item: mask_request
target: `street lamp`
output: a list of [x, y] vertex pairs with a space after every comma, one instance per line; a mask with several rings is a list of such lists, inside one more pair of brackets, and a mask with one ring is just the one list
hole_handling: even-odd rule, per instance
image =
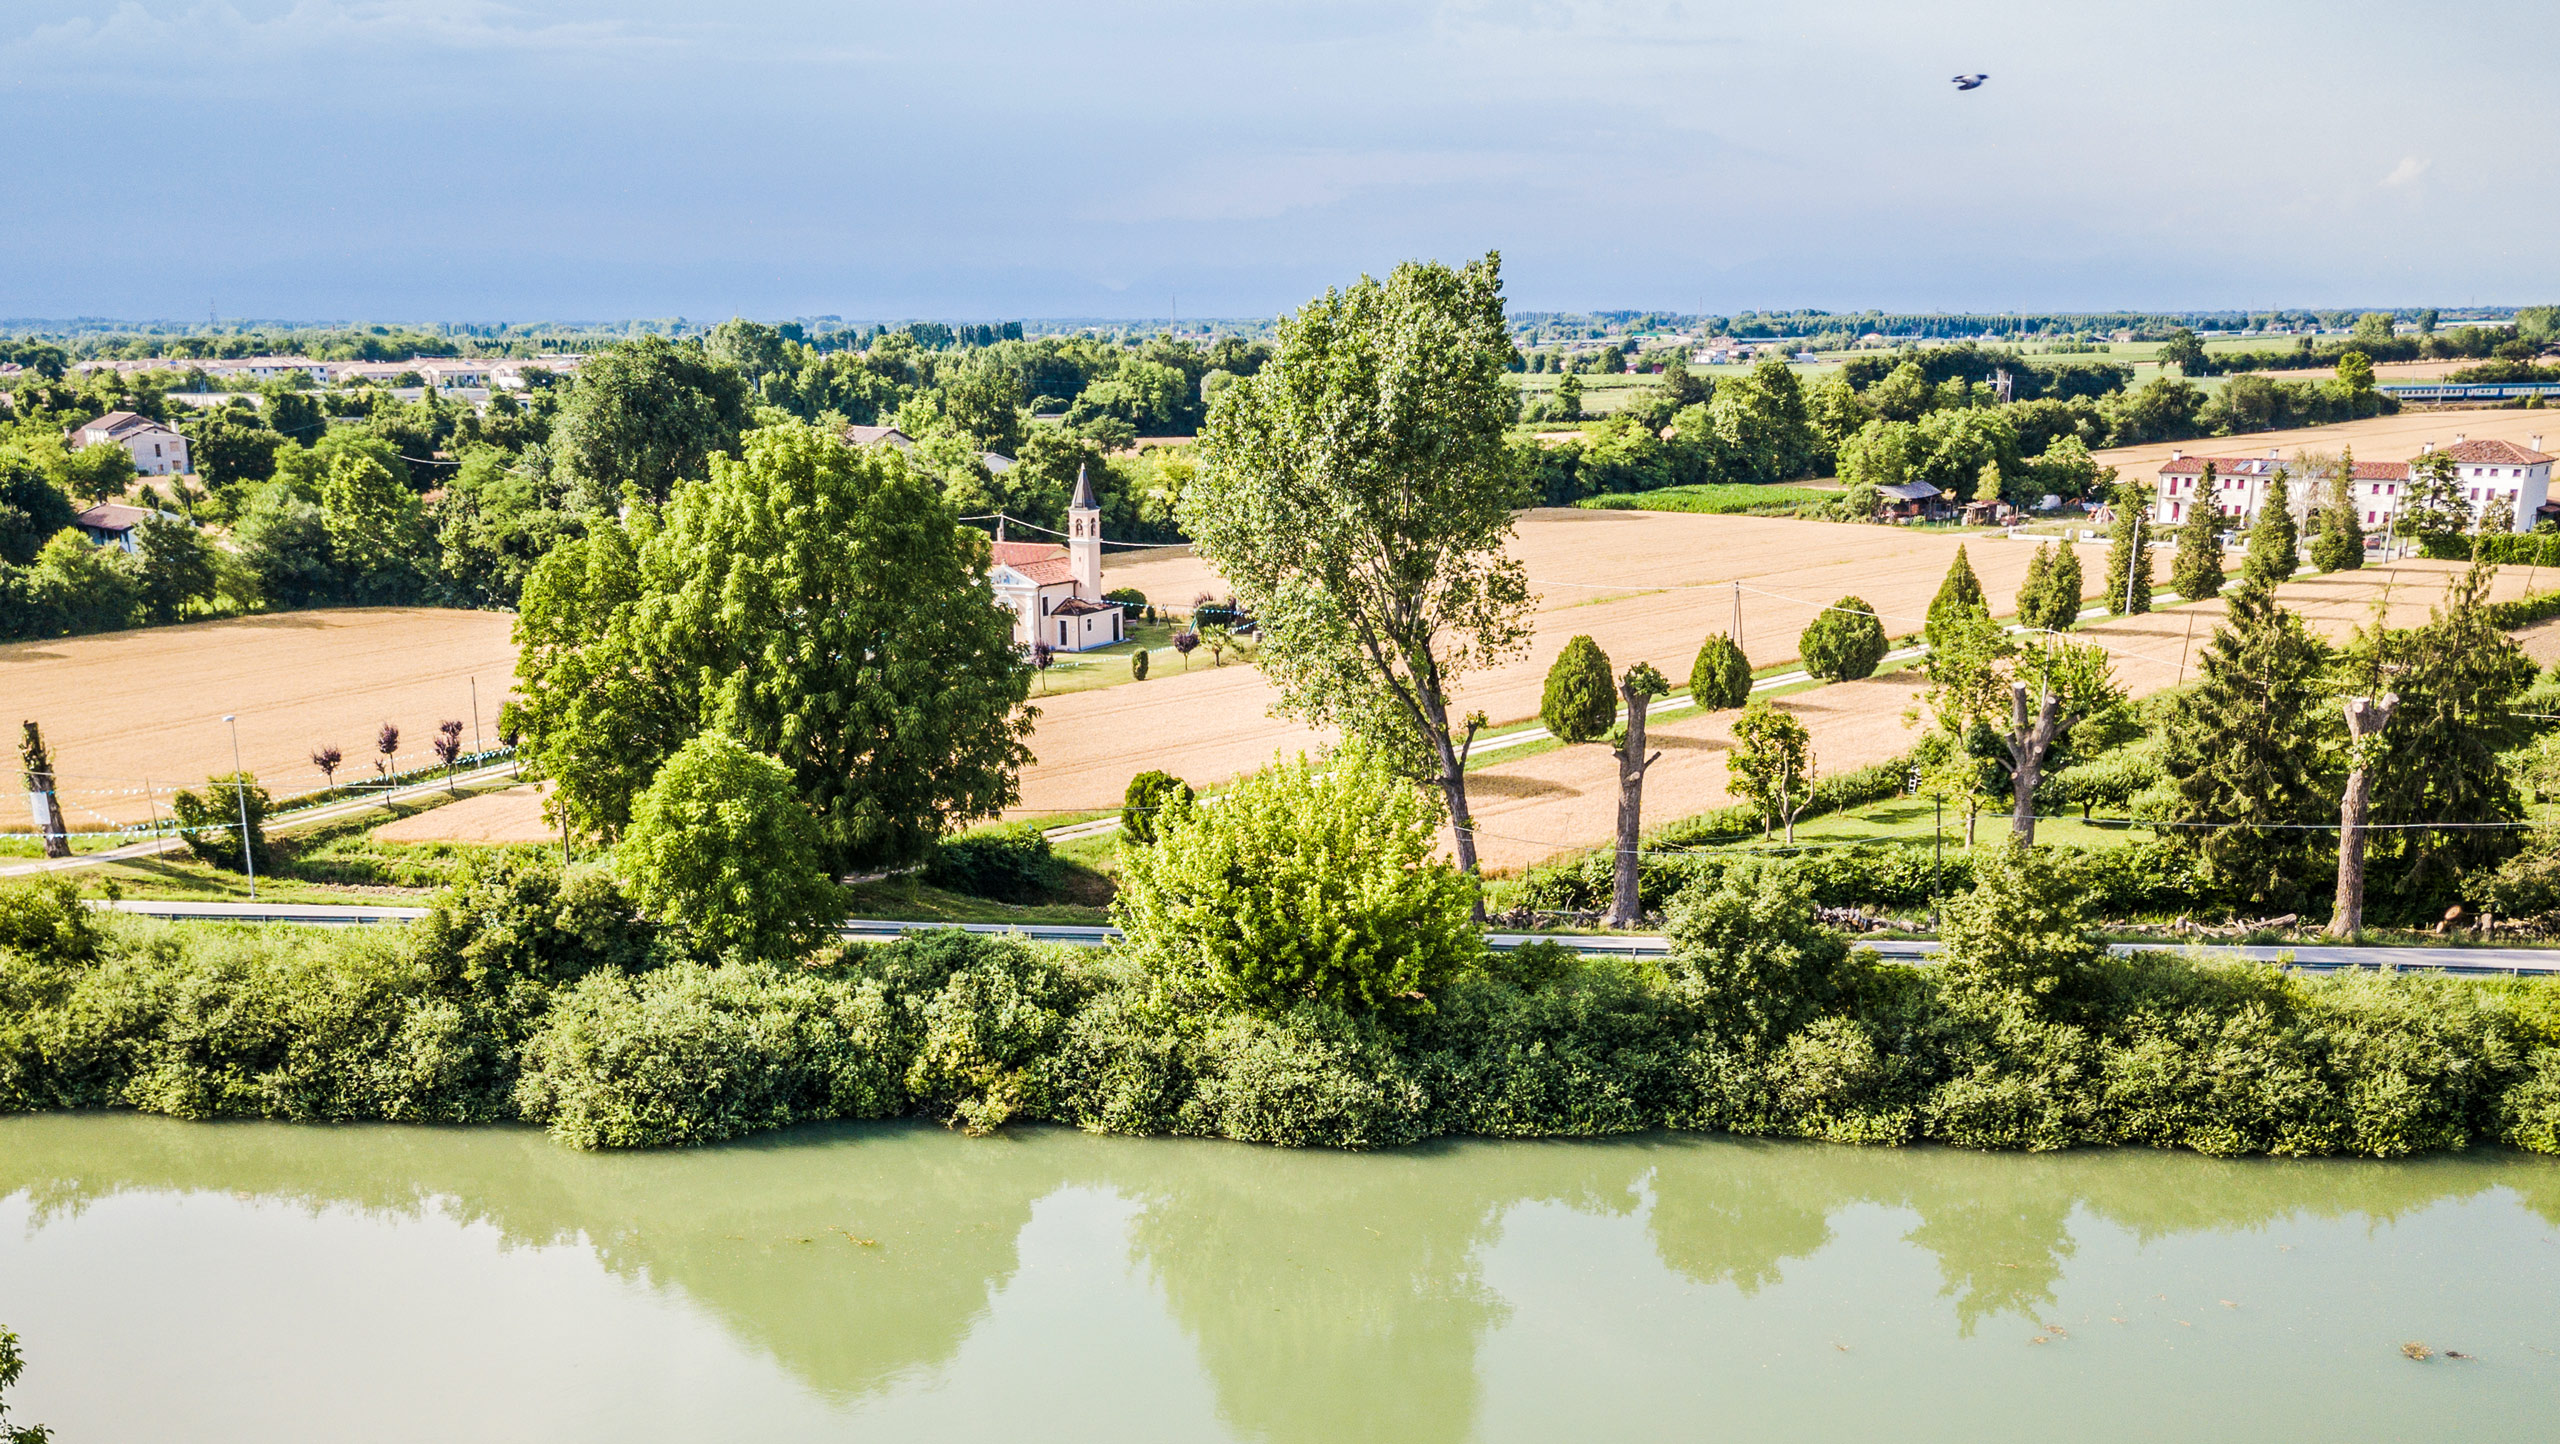
[[235, 792], [238, 805], [239, 825], [239, 839], [242, 849], [251, 900], [256, 898], [254, 855], [245, 795], [245, 773], [242, 767], [237, 733], [236, 714], [225, 714], [222, 718], [230, 727], [235, 756]]

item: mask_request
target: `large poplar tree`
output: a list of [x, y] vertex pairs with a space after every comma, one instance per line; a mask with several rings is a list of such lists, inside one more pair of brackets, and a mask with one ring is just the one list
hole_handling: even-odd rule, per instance
[[1518, 406], [1506, 369], [1511, 353], [1496, 253], [1461, 267], [1415, 262], [1316, 299], [1281, 325], [1274, 356], [1256, 373], [1220, 390], [1201, 440], [1202, 470], [1180, 497], [1180, 521], [1262, 629], [1261, 667], [1278, 688], [1280, 712], [1381, 744], [1410, 772], [1436, 781], [1450, 814], [1460, 866], [1473, 871], [1477, 857], [1463, 765], [1478, 719], [1452, 715], [1456, 679], [1517, 654], [1528, 638], [1529, 592], [1522, 565], [1505, 551], [1526, 492], [1505, 437]]
[[2243, 580], [2272, 587], [2290, 579], [2299, 568], [2298, 529], [2291, 510], [2289, 476], [2283, 468], [2278, 468], [2270, 480], [2267, 496], [2251, 526], [2242, 570]]
[[2328, 499], [2315, 518], [2316, 528], [2310, 547], [2312, 564], [2323, 573], [2362, 568], [2366, 541], [2353, 493], [2354, 464], [2351, 449], [2344, 453], [2332, 478]]

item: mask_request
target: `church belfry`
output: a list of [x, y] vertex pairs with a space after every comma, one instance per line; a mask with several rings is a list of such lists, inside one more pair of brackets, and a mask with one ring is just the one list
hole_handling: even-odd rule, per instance
[[1101, 511], [1085, 468], [1080, 466], [1075, 490], [1067, 512], [1070, 560], [1077, 596], [1097, 601], [1101, 596], [1102, 562]]

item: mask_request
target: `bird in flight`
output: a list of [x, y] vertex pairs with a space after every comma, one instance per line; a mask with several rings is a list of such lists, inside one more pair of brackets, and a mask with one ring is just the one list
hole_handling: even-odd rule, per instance
[[1969, 91], [1980, 87], [1988, 78], [1986, 73], [1958, 75], [1952, 78], [1952, 83], [1961, 91]]

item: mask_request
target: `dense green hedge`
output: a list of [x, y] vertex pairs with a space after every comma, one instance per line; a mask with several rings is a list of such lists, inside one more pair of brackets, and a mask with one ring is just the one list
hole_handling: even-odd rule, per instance
[[2560, 566], [2560, 532], [2545, 533], [2501, 533], [2475, 539], [2472, 544], [2472, 557], [2501, 564], [2543, 566]]
[[810, 1120], [924, 1115], [978, 1131], [1033, 1118], [1115, 1133], [1202, 1135], [1295, 1146], [1383, 1147], [1439, 1136], [1598, 1136], [1665, 1127], [1877, 1143], [1929, 1140], [1990, 1149], [2134, 1143], [2219, 1153], [2395, 1155], [2500, 1141], [2560, 1153], [2560, 984], [2364, 974], [2325, 980], [2162, 955], [2108, 959], [2072, 932], [2068, 862], [2016, 868], [1986, 853], [1985, 893], [1951, 908], [1946, 966], [1883, 964], [1809, 922], [1812, 888], [1786, 869], [1732, 867], [1674, 904], [1675, 957], [1662, 966], [1581, 960], [1550, 946], [1492, 959], [1414, 1007], [1366, 1017], [1310, 1003], [1255, 1013], [1186, 993], [1116, 957], [949, 932], [827, 954], [794, 968], [677, 959], [594, 882], [524, 868], [459, 890], [427, 925], [401, 933], [96, 921], [23, 889], [0, 908], [0, 1111], [119, 1106], [188, 1117], [536, 1122], [583, 1148], [707, 1143]]
[[[1787, 865], [1804, 880], [1814, 901], [1824, 907], [1878, 910], [1908, 917], [1926, 912], [1932, 900], [1968, 891], [1975, 884], [1975, 853], [1951, 844], [1942, 853], [1926, 844], [1877, 844], [1806, 851], [1787, 858]], [[2158, 841], [2097, 849], [2055, 848], [2092, 917], [2117, 920], [2169, 916], [2193, 910], [2213, 893], [2191, 858]], [[1514, 904], [1546, 911], [1584, 911], [1607, 904], [1613, 886], [1612, 857], [1603, 851], [1531, 869], [1512, 894]], [[1640, 863], [1639, 886], [1645, 908], [1662, 908], [1687, 885], [1715, 887], [1728, 872], [1766, 860], [1739, 850], [1709, 850], [1686, 855], [1651, 855]], [[2005, 816], [1992, 824], [2005, 829]]]

